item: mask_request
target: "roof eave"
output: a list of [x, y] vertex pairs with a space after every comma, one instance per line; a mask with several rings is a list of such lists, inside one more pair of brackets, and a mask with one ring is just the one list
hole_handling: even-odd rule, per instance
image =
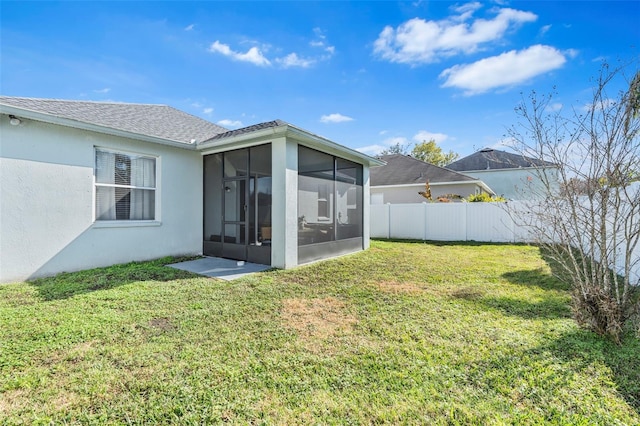
[[469, 170], [459, 171], [457, 172], [462, 174], [466, 173], [485, 172], [498, 172], [502, 171], [525, 170], [532, 170], [552, 168], [558, 168], [558, 165], [553, 164], [551, 165], [543, 165], [528, 167], [513, 167], [503, 168], [483, 169]]
[[251, 145], [258, 141], [262, 141], [279, 137], [285, 137], [286, 127], [288, 126], [277, 126], [231, 136], [212, 139], [196, 144], [196, 148], [204, 155], [215, 153]]
[[148, 142], [171, 146], [190, 150], [194, 150], [196, 145], [183, 142], [136, 133], [76, 120], [64, 118], [54, 115], [17, 107], [10, 105], [0, 104], [0, 113], [10, 115], [14, 115], [21, 118], [84, 130]]
[[318, 148], [328, 153], [337, 155], [341, 157], [371, 166], [380, 166], [386, 164], [385, 162], [334, 142], [289, 124], [283, 124], [277, 126], [232, 136], [209, 140], [197, 145], [197, 149], [204, 155], [223, 151], [233, 148], [237, 148], [250, 145], [258, 141], [265, 141], [271, 138], [284, 137], [289, 137], [298, 141], [311, 148]]
[[[440, 186], [457, 185], [461, 185], [474, 184], [479, 186], [491, 194], [495, 194], [483, 181], [479, 180], [472, 180], [468, 181], [460, 181], [438, 182], [429, 182], [429, 186]], [[371, 188], [387, 188], [410, 187], [414, 186], [417, 187], [424, 187], [426, 183], [405, 183], [401, 184], [379, 185], [371, 185]]]

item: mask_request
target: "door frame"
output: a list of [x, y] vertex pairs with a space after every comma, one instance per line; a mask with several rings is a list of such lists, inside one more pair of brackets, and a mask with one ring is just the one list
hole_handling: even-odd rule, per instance
[[[249, 216], [248, 212], [249, 200], [249, 184], [248, 175], [239, 177], [223, 178], [222, 183], [222, 195], [221, 199], [222, 207], [222, 256], [228, 258], [239, 260], [247, 260], [247, 248], [249, 244]], [[244, 187], [243, 193], [238, 197], [237, 201], [240, 205], [236, 205], [239, 211], [240, 218], [245, 220], [229, 220], [225, 215], [227, 208], [227, 190], [229, 182], [238, 182], [236, 190], [241, 192]], [[240, 234], [228, 237], [226, 236], [227, 226], [236, 226], [236, 232], [238, 232], [238, 226]], [[231, 238], [241, 236], [241, 242], [231, 242]]]

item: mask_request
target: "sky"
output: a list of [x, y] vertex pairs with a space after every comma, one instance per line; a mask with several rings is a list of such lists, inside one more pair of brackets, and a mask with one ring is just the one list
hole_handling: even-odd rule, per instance
[[550, 108], [566, 110], [589, 101], [592, 82], [603, 62], [638, 61], [640, 36], [640, 1], [615, 1], [455, 2], [418, 0], [406, 2], [312, 2], [122, 1], [100, 2], [0, 2], [0, 94], [11, 96], [155, 104], [166, 104], [231, 129], [279, 119], [372, 156], [397, 143], [407, 146], [433, 138], [442, 149], [465, 156], [485, 147], [504, 149], [505, 131], [520, 120], [513, 109], [532, 91], [540, 93], [558, 92]]

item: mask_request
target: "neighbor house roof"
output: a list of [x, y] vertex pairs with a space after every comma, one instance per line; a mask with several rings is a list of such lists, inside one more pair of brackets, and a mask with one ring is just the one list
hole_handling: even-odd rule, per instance
[[185, 144], [192, 144], [206, 140], [218, 134], [227, 132], [229, 130], [215, 124], [166, 105], [154, 104], [139, 104], [108, 102], [28, 98], [0, 96], [0, 107], [2, 112], [25, 116], [31, 119], [55, 123], [72, 127], [87, 128], [86, 124], [92, 126], [92, 130], [103, 131], [111, 134], [113, 130], [121, 132]]
[[439, 183], [449, 183], [453, 182], [466, 183], [480, 182], [476, 179], [466, 175], [419, 160], [407, 155], [396, 154], [380, 156], [379, 158], [387, 163], [385, 166], [372, 168], [370, 172], [371, 186], [395, 185], [424, 183], [428, 180], [430, 184]]
[[553, 163], [503, 151], [487, 148], [479, 151], [452, 163], [446, 166], [447, 169], [458, 171], [476, 171], [502, 169], [541, 167], [555, 167]]

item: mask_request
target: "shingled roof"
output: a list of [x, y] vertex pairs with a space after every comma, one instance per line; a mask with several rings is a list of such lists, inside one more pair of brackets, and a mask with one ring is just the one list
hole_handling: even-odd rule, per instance
[[447, 169], [464, 172], [465, 171], [474, 171], [519, 168], [542, 167], [553, 167], [555, 164], [545, 161], [535, 159], [516, 154], [489, 148], [486, 148], [452, 163], [446, 166]]
[[431, 183], [460, 182], [475, 182], [478, 180], [463, 174], [427, 163], [407, 155], [394, 154], [381, 156], [378, 158], [388, 163], [384, 166], [371, 168], [370, 172], [371, 186], [375, 186], [394, 185], [424, 183], [428, 180]]
[[0, 105], [12, 107], [49, 116], [53, 118], [59, 118], [92, 125], [165, 140], [189, 144], [194, 140], [199, 143], [229, 130], [215, 124], [166, 105], [154, 104], [140, 104], [86, 101], [31, 98], [0, 96]]
[[237, 129], [224, 132], [216, 135], [210, 138], [209, 140], [213, 140], [236, 136], [249, 133], [256, 131], [280, 126], [289, 124], [281, 120], [274, 120], [272, 121], [264, 122], [242, 128]]

